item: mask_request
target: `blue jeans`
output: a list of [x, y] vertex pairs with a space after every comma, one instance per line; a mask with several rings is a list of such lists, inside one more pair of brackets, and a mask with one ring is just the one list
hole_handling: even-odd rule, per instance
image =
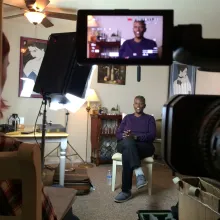
[[[73, 212], [72, 207], [71, 207], [66, 214], [62, 220], [80, 220], [78, 217], [73, 214]], [[52, 185], [52, 187], [63, 188], [63, 186], [59, 185]]]

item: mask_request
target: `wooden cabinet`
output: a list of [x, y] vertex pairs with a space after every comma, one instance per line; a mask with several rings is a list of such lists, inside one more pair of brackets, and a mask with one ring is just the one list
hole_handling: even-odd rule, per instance
[[111, 160], [112, 155], [116, 152], [117, 140], [115, 135], [118, 128], [122, 120], [122, 115], [91, 115], [91, 161], [97, 165], [102, 164], [112, 163], [112, 158]]

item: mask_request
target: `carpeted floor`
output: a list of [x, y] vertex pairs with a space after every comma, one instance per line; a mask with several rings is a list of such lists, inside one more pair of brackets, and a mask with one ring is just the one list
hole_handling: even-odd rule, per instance
[[114, 192], [111, 191], [111, 186], [107, 185], [106, 177], [107, 171], [112, 167], [109, 165], [104, 165], [92, 168], [88, 170], [89, 176], [95, 188], [95, 191], [93, 191], [88, 195], [78, 196], [73, 206], [74, 212], [81, 220], [137, 220], [138, 218], [137, 213], [136, 215], [137, 210], [145, 209], [152, 210], [164, 210], [169, 208], [177, 203], [177, 191], [172, 181], [172, 174], [170, 170], [166, 167], [158, 164], [154, 164], [153, 173], [153, 189], [151, 197], [147, 195], [147, 190], [148, 189], [144, 188], [138, 191], [135, 188], [135, 181], [134, 179], [133, 192], [133, 198], [127, 202], [119, 204], [114, 202], [114, 198], [120, 191], [121, 174], [121, 170], [119, 167], [117, 174], [117, 185], [118, 189]]

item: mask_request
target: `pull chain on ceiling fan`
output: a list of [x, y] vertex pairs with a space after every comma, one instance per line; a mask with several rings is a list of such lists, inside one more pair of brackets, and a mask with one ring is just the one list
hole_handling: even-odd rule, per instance
[[3, 17], [5, 19], [11, 19], [19, 17], [24, 16], [32, 23], [36, 25], [41, 23], [44, 27], [48, 28], [54, 26], [54, 25], [48, 18], [48, 17], [61, 19], [68, 20], [76, 21], [77, 19], [77, 15], [75, 14], [62, 13], [58, 12], [47, 11], [46, 9], [50, 2], [49, 0], [24, 0], [24, 2], [26, 6], [26, 8], [22, 8], [16, 5], [11, 5], [4, 3], [6, 5], [17, 8], [21, 9], [21, 13], [14, 15]]

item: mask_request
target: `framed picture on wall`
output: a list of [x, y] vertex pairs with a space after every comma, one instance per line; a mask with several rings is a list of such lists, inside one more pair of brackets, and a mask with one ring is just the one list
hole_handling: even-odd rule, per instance
[[34, 38], [21, 37], [20, 40], [20, 57], [19, 78], [19, 92], [18, 96], [21, 97], [26, 97], [39, 98], [43, 97], [41, 95], [34, 92], [33, 91], [34, 85], [44, 56], [47, 45], [47, 40], [34, 39]]
[[126, 66], [114, 65], [99, 65], [98, 68], [98, 77], [97, 82], [100, 83], [110, 84], [119, 85], [125, 85], [126, 79]]
[[169, 77], [169, 85], [168, 98], [169, 98], [174, 95], [181, 94], [195, 94], [196, 74], [197, 68], [193, 66], [186, 65], [177, 63], [173, 63], [170, 68]]

